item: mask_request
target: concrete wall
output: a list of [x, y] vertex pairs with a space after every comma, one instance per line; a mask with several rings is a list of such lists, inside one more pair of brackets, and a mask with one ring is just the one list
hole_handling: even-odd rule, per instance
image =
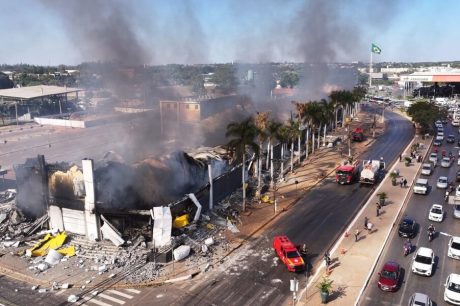
[[61, 119], [53, 118], [35, 117], [33, 120], [39, 124], [46, 125], [61, 126], [75, 128], [86, 128], [85, 121], [73, 120]]

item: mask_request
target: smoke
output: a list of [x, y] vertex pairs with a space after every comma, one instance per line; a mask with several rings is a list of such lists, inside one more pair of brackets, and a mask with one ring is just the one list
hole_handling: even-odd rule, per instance
[[77, 0], [64, 1], [44, 0], [43, 2], [48, 8], [56, 13], [62, 22], [68, 36], [74, 43], [75, 48], [79, 50], [85, 60], [94, 61], [109, 61], [124, 64], [130, 66], [142, 65], [151, 61], [153, 53], [147, 52], [146, 47], [137, 33], [142, 29], [141, 25], [135, 24], [138, 19], [135, 13], [127, 2], [120, 1], [86, 0]]

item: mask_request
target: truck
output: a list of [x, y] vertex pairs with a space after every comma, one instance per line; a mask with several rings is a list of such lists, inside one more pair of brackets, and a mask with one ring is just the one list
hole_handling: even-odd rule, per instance
[[360, 183], [363, 184], [372, 184], [370, 185], [376, 184], [383, 173], [383, 172], [385, 168], [385, 163], [382, 159], [380, 160], [367, 160], [363, 161], [363, 168], [360, 175]]
[[357, 127], [353, 132], [352, 130], [351, 137], [352, 141], [360, 142], [364, 140], [364, 136], [363, 129], [361, 127]]
[[273, 242], [273, 247], [276, 253], [280, 259], [287, 267], [288, 271], [295, 272], [300, 272], [305, 270], [305, 263], [303, 259], [295, 245], [289, 240], [287, 236], [275, 236]]
[[350, 163], [346, 161], [336, 169], [336, 182], [339, 184], [350, 184], [352, 183], [359, 178], [359, 161], [353, 162], [355, 163]]

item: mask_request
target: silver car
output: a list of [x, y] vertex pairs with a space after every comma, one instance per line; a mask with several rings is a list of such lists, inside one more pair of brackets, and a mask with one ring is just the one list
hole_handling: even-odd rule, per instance
[[436, 162], [437, 164], [438, 157], [437, 153], [431, 153], [429, 157], [429, 161], [435, 164]]
[[408, 306], [432, 306], [432, 302], [429, 297], [425, 294], [419, 293], [414, 293], [411, 297], [409, 301]]
[[455, 218], [459, 218], [460, 220], [460, 205], [454, 205], [454, 216]]
[[448, 186], [448, 181], [447, 177], [443, 176], [440, 176], [437, 181], [437, 185], [436, 183], [437, 188], [444, 189], [446, 189]]

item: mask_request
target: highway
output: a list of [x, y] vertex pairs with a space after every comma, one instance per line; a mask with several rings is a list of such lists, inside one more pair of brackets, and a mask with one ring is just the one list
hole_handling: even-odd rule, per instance
[[[436, 189], [436, 181], [439, 176], [448, 176], [449, 181], [455, 181], [455, 176], [458, 168], [456, 159], [450, 168], [442, 168], [438, 165], [431, 176], [422, 176], [428, 179], [431, 190], [427, 196], [412, 194], [403, 214], [414, 218], [419, 225], [419, 232], [412, 242], [417, 247], [427, 247], [433, 249], [435, 256], [435, 267], [432, 277], [426, 277], [414, 274], [411, 270], [412, 260], [415, 251], [406, 257], [403, 256], [403, 238], [398, 237], [396, 226], [392, 233], [388, 244], [385, 248], [377, 265], [377, 271], [389, 260], [396, 260], [403, 268], [401, 288], [395, 293], [381, 291], [377, 286], [377, 272], [373, 276], [361, 300], [361, 305], [406, 305], [412, 294], [416, 292], [427, 294], [438, 305], [447, 305], [443, 300], [444, 286], [447, 276], [451, 273], [460, 273], [460, 261], [447, 257], [447, 253], [449, 237], [439, 232], [457, 236], [460, 235], [460, 220], [456, 220], [453, 216], [453, 207], [444, 202], [445, 190]], [[433, 203], [441, 204], [446, 214], [442, 223], [433, 222], [428, 220], [429, 209]], [[440, 150], [452, 151], [456, 158], [458, 155], [457, 140], [453, 145], [444, 142]], [[428, 239], [427, 229], [431, 222], [435, 226], [437, 234], [431, 243]], [[453, 134], [458, 137], [457, 128], [453, 128], [450, 124], [444, 126], [445, 135]]]
[[[278, 263], [276, 256], [271, 246], [273, 237], [279, 234], [285, 234], [296, 244], [307, 243], [311, 254], [309, 258], [313, 267], [322, 259], [322, 255], [343, 232], [345, 227], [354, 216], [373, 189], [364, 187], [360, 188], [358, 184], [339, 186], [330, 177], [320, 185], [307, 193], [303, 199], [268, 227], [261, 237], [251, 241], [227, 261], [213, 271], [208, 272], [202, 277], [192, 281], [183, 288], [174, 285], [161, 287], [162, 304], [175, 305], [280, 305], [292, 296], [289, 290], [289, 282], [294, 276], [299, 280], [301, 289], [305, 286], [306, 279], [305, 274], [295, 274], [288, 272], [286, 267]], [[413, 137], [413, 128], [409, 121], [396, 114], [386, 111], [387, 127], [386, 133], [379, 138], [361, 158], [372, 158], [377, 159], [382, 156], [388, 161], [394, 161]], [[161, 289], [160, 288], [145, 292], [143, 298], [137, 302], [143, 306], [143, 301], [155, 300]]]

